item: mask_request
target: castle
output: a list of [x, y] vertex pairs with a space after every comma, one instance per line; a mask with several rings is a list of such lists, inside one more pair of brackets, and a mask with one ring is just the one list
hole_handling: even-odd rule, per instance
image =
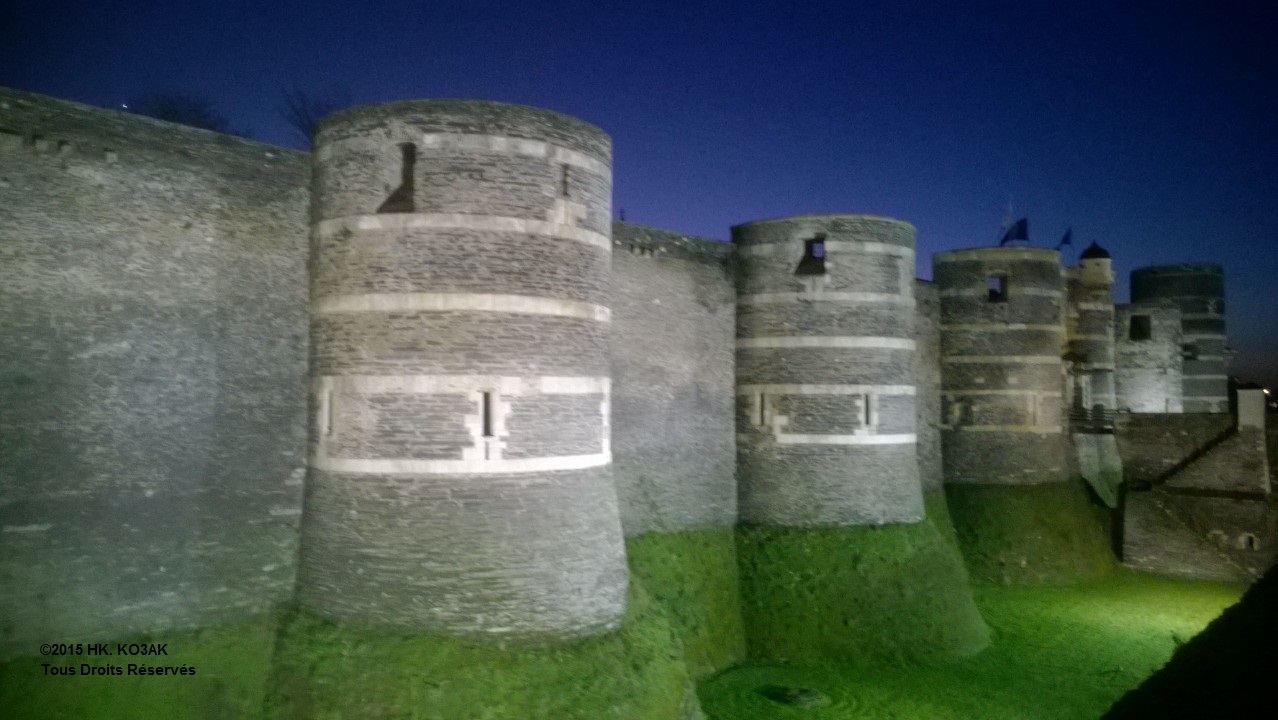
[[1111, 516], [1116, 548], [1134, 566], [1197, 577], [1244, 577], [1268, 563], [1274, 541], [1260, 391], [1240, 391], [1232, 412], [1227, 384], [1222, 272], [1218, 266], [1174, 265], [1136, 270], [1131, 304], [1114, 306], [1110, 255], [1094, 244], [1069, 268], [1054, 250], [1010, 245], [937, 254], [933, 283], [914, 279], [914, 227], [868, 215], [812, 215], [738, 224], [730, 245], [612, 220], [611, 139], [594, 126], [547, 110], [479, 101], [414, 101], [348, 109], [321, 122], [310, 155], [14, 90], [0, 90], [0, 520], [4, 533], [3, 650], [29, 653], [32, 641], [203, 626], [293, 601], [334, 622], [368, 622], [476, 638], [575, 638], [615, 630], [627, 606], [627, 541], [647, 535], [742, 527], [805, 530], [919, 525], [942, 488], [1067, 486], [1080, 476]]

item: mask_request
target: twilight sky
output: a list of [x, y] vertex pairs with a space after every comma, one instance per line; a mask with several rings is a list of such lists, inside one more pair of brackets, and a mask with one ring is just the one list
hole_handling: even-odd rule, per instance
[[0, 31], [0, 84], [106, 107], [170, 88], [206, 97], [237, 126], [266, 142], [296, 144], [278, 109], [289, 87], [322, 94], [337, 88], [359, 103], [418, 97], [469, 97], [524, 103], [558, 110], [598, 124], [614, 137], [615, 207], [633, 222], [725, 239], [731, 224], [800, 213], [851, 212], [901, 217], [918, 227], [919, 275], [930, 278], [933, 251], [992, 244], [1009, 203], [1030, 221], [1032, 244], [1050, 246], [1072, 225], [1075, 253], [1095, 239], [1112, 252], [1119, 281], [1115, 299], [1127, 301], [1127, 272], [1142, 265], [1210, 261], [1225, 266], [1234, 373], [1278, 387], [1278, 95], [1278, 3], [1267, 0], [937, 2], [879, 1], [767, 3], [651, 0], [540, 3], [490, 0], [360, 2], [239, 0], [144, 2], [10, 0]]

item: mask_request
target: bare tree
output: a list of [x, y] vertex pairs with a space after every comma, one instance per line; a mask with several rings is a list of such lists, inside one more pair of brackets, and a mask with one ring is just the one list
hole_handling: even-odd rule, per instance
[[295, 87], [285, 92], [280, 109], [280, 115], [292, 129], [296, 137], [302, 141], [305, 147], [310, 147], [315, 126], [320, 119], [338, 110], [348, 107], [352, 104], [351, 96], [348, 90], [336, 86], [319, 93]]
[[226, 134], [248, 137], [247, 132], [233, 128], [227, 118], [217, 111], [212, 102], [204, 98], [173, 90], [148, 93], [123, 106], [127, 111], [163, 120]]

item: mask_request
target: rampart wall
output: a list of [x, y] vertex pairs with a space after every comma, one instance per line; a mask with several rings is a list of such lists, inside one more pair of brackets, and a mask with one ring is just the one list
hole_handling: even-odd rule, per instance
[[32, 641], [104, 638], [160, 627], [202, 626], [228, 616], [261, 611], [291, 596], [304, 463], [308, 166], [301, 153], [136, 116], [5, 89], [0, 90], [0, 546], [0, 652], [33, 652]]
[[920, 481], [924, 494], [941, 490], [943, 485], [941, 434], [942, 418], [940, 348], [940, 303], [938, 289], [933, 282], [915, 279], [915, 331], [916, 353], [915, 364], [917, 449]]
[[730, 244], [666, 232], [624, 222], [613, 223], [612, 369], [614, 385], [612, 415], [614, 474], [627, 536], [653, 531], [670, 532], [709, 527], [732, 527], [737, 514], [735, 427], [733, 421], [735, 299]]

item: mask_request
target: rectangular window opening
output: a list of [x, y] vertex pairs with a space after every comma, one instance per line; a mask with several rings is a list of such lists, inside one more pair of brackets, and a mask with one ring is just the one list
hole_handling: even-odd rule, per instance
[[826, 249], [825, 244], [826, 238], [824, 234], [819, 234], [812, 238], [805, 240], [805, 248], [804, 255], [795, 271], [795, 275], [822, 275], [826, 273], [825, 261], [826, 257]]
[[482, 399], [482, 433], [483, 437], [488, 438], [494, 437], [493, 426], [493, 405], [492, 392], [485, 391], [481, 393]]
[[570, 172], [568, 164], [564, 164], [562, 167], [560, 192], [562, 197], [567, 198], [570, 196], [569, 188], [570, 186]]
[[1130, 317], [1129, 339], [1133, 341], [1145, 341], [1152, 339], [1152, 330], [1151, 317], [1147, 315], [1134, 315]]
[[759, 408], [758, 425], [762, 427], [767, 425], [767, 420], [766, 397], [765, 393], [759, 393], [758, 398]]
[[1008, 298], [1008, 277], [1004, 274], [996, 273], [987, 276], [987, 298], [989, 302], [1007, 302]]
[[868, 394], [864, 396], [863, 405], [863, 426], [868, 428], [872, 426], [873, 424], [871, 405], [871, 396]]

